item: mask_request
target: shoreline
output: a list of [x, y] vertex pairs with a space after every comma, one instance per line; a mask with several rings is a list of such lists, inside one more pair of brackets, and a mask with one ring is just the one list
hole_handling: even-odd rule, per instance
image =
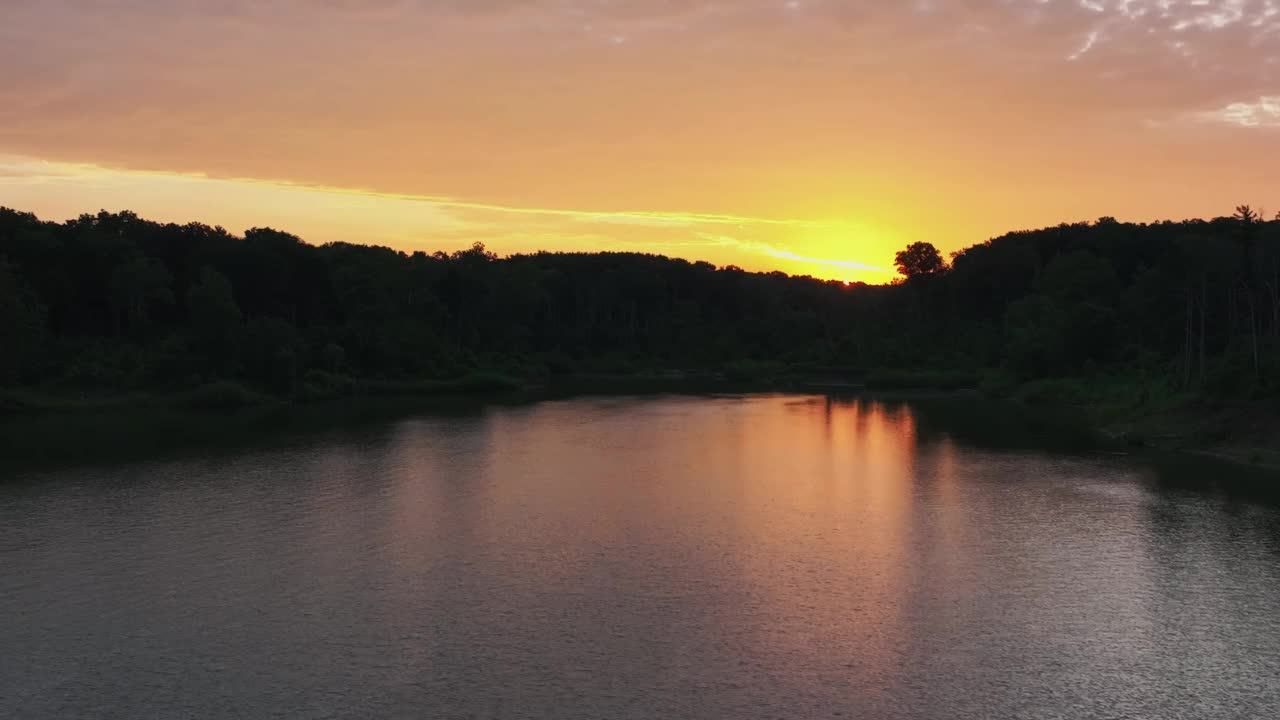
[[[231, 450], [256, 444], [264, 439], [329, 431], [422, 413], [467, 414], [495, 404], [521, 404], [595, 395], [806, 393], [895, 401], [956, 403], [967, 400], [1005, 410], [1040, 427], [1045, 442], [1067, 441], [1126, 456], [1185, 455], [1248, 468], [1280, 473], [1280, 445], [1269, 446], [1260, 441], [1265, 437], [1280, 437], [1274, 418], [1247, 405], [1213, 407], [1213, 413], [1190, 405], [1145, 412], [1140, 407], [1121, 412], [1089, 402], [1030, 402], [1014, 397], [999, 397], [976, 387], [942, 388], [900, 382], [889, 388], [846, 377], [783, 375], [768, 379], [732, 379], [723, 372], [672, 372], [564, 375], [533, 383], [492, 375], [448, 381], [364, 381], [358, 391], [321, 397], [280, 398], [238, 388], [230, 399], [217, 392], [203, 402], [190, 402], [199, 389], [178, 393], [84, 394], [74, 397], [26, 391], [0, 391], [0, 440], [6, 448], [0, 458], [0, 471], [11, 466], [54, 466], [157, 459], [204, 448]], [[1253, 419], [1249, 431], [1239, 432], [1244, 417]], [[24, 399], [25, 406], [14, 407], [14, 397]]]

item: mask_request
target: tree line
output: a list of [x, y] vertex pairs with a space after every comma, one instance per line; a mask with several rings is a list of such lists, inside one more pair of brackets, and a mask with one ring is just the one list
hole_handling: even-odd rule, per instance
[[219, 227], [155, 223], [129, 212], [88, 214], [63, 223], [42, 221], [31, 214], [0, 208], [0, 385], [125, 389], [186, 387], [219, 378], [233, 379], [284, 395], [317, 378], [450, 378], [479, 368], [525, 377], [580, 371], [619, 372], [680, 368], [720, 369], [743, 363], [839, 368], [998, 369], [1019, 378], [1076, 376], [1102, 372], [1160, 378], [1177, 388], [1245, 394], [1273, 393], [1280, 378], [1280, 219], [1266, 220], [1248, 206], [1229, 217], [1176, 222], [1124, 223], [1111, 218], [1007, 234], [944, 257], [928, 242], [915, 243], [897, 255], [901, 281], [878, 286], [819, 280], [635, 253], [538, 253], [499, 258], [479, 244], [461, 252], [411, 253], [351, 243], [311, 245], [286, 232], [260, 228], [236, 236]]

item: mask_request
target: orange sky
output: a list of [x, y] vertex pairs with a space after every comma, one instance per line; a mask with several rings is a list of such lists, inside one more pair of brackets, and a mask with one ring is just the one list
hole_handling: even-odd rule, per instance
[[328, 0], [9, 0], [0, 6], [0, 203], [57, 220], [99, 209], [129, 209], [160, 220], [199, 220], [236, 230], [271, 224], [317, 242], [344, 240], [413, 249], [453, 249], [481, 240], [501, 254], [535, 250], [637, 250], [818, 276], [883, 281], [896, 249], [923, 238], [949, 251], [1013, 229], [1112, 215], [1134, 221], [1227, 214], [1240, 202], [1280, 210], [1280, 57], [1280, 0]]

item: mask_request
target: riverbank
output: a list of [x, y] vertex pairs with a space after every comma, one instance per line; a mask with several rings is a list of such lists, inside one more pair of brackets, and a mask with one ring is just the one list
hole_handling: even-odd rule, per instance
[[276, 396], [230, 381], [216, 381], [188, 389], [123, 393], [71, 391], [56, 388], [0, 390], [0, 464], [70, 463], [145, 459], [191, 448], [234, 448], [283, 434], [316, 431], [396, 417], [418, 410], [448, 411], [452, 408], [475, 406], [477, 399], [493, 399], [525, 392], [525, 384], [498, 374], [476, 373], [449, 380], [398, 381], [327, 376], [320, 385], [314, 376], [290, 398]]
[[1075, 446], [1091, 443], [1120, 452], [1189, 453], [1240, 464], [1280, 470], [1280, 419], [1269, 401], [1215, 403], [1193, 394], [1171, 392], [1160, 382], [1125, 378], [1058, 379], [1019, 383], [992, 374], [902, 371], [863, 372], [846, 368], [811, 368], [797, 373], [779, 365], [720, 371], [668, 371], [622, 374], [574, 374], [531, 380], [490, 373], [476, 373], [448, 380], [375, 380], [313, 374], [292, 398], [281, 398], [230, 382], [217, 382], [182, 391], [122, 394], [0, 390], [0, 462], [90, 462], [102, 459], [141, 459], [183, 448], [232, 447], [272, 435], [321, 431], [421, 412], [475, 413], [485, 404], [530, 402], [578, 396], [666, 393], [697, 394], [768, 392], [824, 393], [918, 402], [925, 398], [945, 401], [944, 416], [970, 402], [987, 404], [985, 413], [1031, 429], [1042, 440], [1062, 439]]
[[988, 382], [981, 389], [988, 397], [1005, 397], [1034, 408], [1072, 408], [1100, 439], [1130, 449], [1193, 454], [1241, 464], [1280, 470], [1280, 398], [1227, 397], [1171, 389], [1164, 381], [1143, 378], [1102, 376], [1097, 378], [1040, 380], [1004, 387]]
[[517, 404], [579, 395], [673, 393], [744, 392], [768, 389], [764, 384], [733, 381], [718, 373], [665, 372], [621, 376], [588, 374], [529, 380], [493, 373], [474, 373], [447, 380], [356, 379], [344, 376], [313, 377], [290, 398], [276, 396], [230, 381], [218, 381], [183, 390], [121, 393], [74, 391], [56, 388], [0, 390], [0, 466], [141, 460], [195, 448], [235, 448], [292, 434], [319, 432], [384, 421], [417, 413], [474, 414], [491, 404]]
[[1244, 464], [1280, 469], [1280, 419], [1267, 403], [1255, 402], [1231, 406], [1216, 405], [1202, 400], [1194, 400], [1184, 406], [1151, 413], [1137, 414], [1099, 426], [1101, 433], [1132, 446], [1191, 453]]
[[939, 395], [965, 395], [1007, 403], [1021, 421], [1075, 435], [1081, 432], [1099, 444], [1122, 452], [1149, 451], [1157, 453], [1191, 454], [1222, 461], [1280, 471], [1280, 397], [1237, 397], [1174, 389], [1162, 378], [1099, 374], [1089, 377], [1019, 380], [994, 371], [880, 370], [869, 372], [857, 386], [860, 392], [902, 396]]

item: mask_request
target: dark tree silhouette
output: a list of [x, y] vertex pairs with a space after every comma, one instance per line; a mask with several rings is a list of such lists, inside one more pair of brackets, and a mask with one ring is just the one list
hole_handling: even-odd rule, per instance
[[911, 279], [936, 275], [944, 271], [947, 266], [941, 254], [935, 246], [927, 242], [917, 242], [910, 245], [896, 255], [896, 266], [900, 273], [907, 279]]
[[1172, 387], [1252, 399], [1280, 391], [1280, 224], [1243, 205], [1230, 218], [1135, 224], [1109, 218], [1009, 234], [960, 250], [949, 268], [933, 244], [916, 242], [896, 256], [906, 283], [879, 286], [853, 285], [632, 253], [540, 253], [500, 258], [480, 245], [454, 253], [411, 253], [345, 243], [314, 246], [279, 230], [252, 229], [242, 239], [216, 227], [152, 223], [127, 212], [86, 215], [65, 223], [42, 222], [33, 215], [0, 208], [0, 384], [60, 389], [177, 389], [226, 378], [284, 395], [343, 392], [359, 383], [454, 378], [479, 370], [539, 379], [555, 373], [685, 369], [727, 370], [737, 375], [765, 365], [799, 368], [1001, 370], [1025, 378], [1104, 372], [1166, 379]]
[[44, 332], [45, 310], [32, 296], [28, 288], [16, 277], [8, 263], [0, 255], [0, 349], [0, 379], [0, 383], [11, 383], [22, 379], [39, 351]]

